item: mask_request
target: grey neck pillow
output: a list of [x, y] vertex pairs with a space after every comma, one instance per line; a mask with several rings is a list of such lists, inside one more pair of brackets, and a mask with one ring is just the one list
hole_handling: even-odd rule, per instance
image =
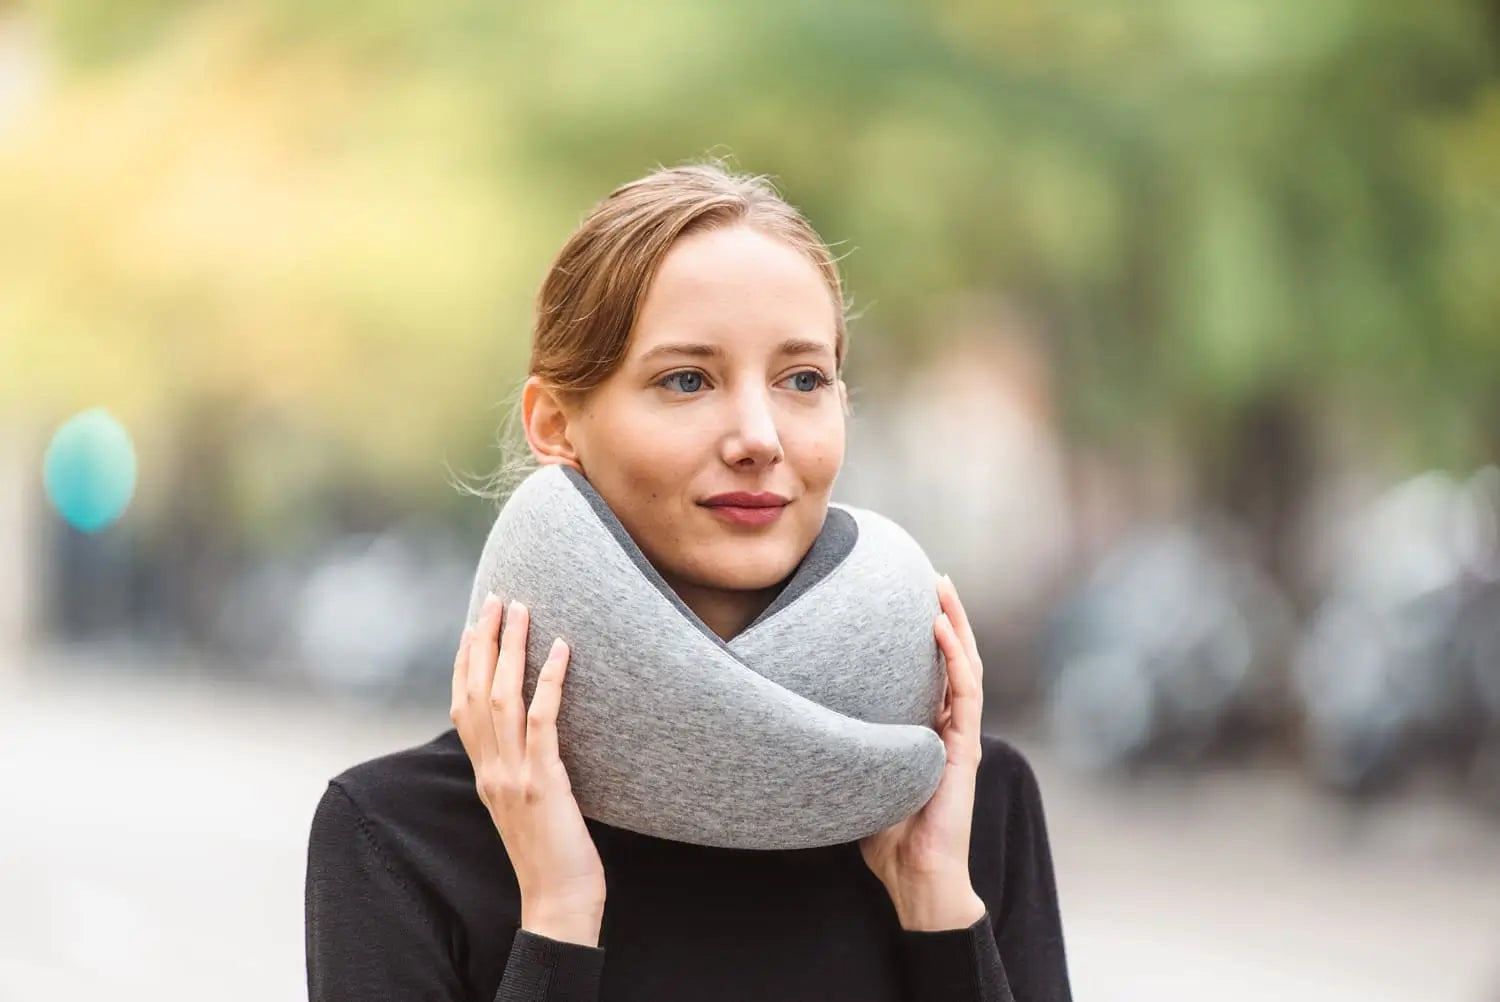
[[558, 722], [560, 751], [583, 816], [641, 834], [706, 846], [742, 849], [803, 849], [849, 842], [884, 829], [918, 810], [936, 790], [946, 761], [945, 747], [932, 727], [944, 696], [945, 668], [932, 631], [937, 612], [936, 573], [919, 545], [899, 525], [873, 512], [834, 503], [816, 540], [770, 607], [727, 643], [712, 632], [666, 584], [586, 477], [569, 467], [552, 465], [530, 473], [501, 507], [482, 551], [466, 619], [473, 626], [488, 591], [523, 602], [532, 613], [523, 692], [528, 704], [551, 643], [559, 635], [572, 647]]

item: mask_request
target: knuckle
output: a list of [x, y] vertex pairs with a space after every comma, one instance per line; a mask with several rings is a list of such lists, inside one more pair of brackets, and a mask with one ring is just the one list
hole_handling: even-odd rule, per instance
[[492, 800], [500, 802], [512, 802], [516, 799], [517, 783], [516, 778], [504, 770], [491, 768], [485, 771], [481, 780], [483, 792]]
[[550, 785], [544, 776], [537, 769], [528, 770], [527, 775], [519, 785], [517, 796], [520, 801], [528, 805], [534, 805], [540, 803], [546, 796]]

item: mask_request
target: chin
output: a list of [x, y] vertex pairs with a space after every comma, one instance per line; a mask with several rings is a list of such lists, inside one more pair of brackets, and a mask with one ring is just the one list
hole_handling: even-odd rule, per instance
[[738, 542], [713, 547], [704, 554], [700, 566], [704, 568], [702, 585], [725, 590], [748, 591], [765, 590], [779, 585], [794, 571], [805, 552], [783, 541], [766, 541], [762, 543]]

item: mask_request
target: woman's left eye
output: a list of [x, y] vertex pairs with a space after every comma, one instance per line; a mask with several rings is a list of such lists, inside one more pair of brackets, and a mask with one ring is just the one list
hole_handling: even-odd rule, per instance
[[822, 373], [816, 370], [806, 370], [794, 374], [788, 378], [794, 388], [802, 392], [811, 392], [831, 382]]

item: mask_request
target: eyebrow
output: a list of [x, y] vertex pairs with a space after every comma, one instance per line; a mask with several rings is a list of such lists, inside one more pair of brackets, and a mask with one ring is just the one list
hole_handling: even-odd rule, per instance
[[[641, 355], [640, 361], [644, 362], [668, 355], [708, 358], [721, 357], [725, 352], [717, 345], [705, 343], [684, 343], [666, 343], [653, 347]], [[833, 354], [833, 348], [825, 342], [797, 338], [793, 338], [782, 342], [777, 349], [778, 353], [784, 355], [800, 355]]]

